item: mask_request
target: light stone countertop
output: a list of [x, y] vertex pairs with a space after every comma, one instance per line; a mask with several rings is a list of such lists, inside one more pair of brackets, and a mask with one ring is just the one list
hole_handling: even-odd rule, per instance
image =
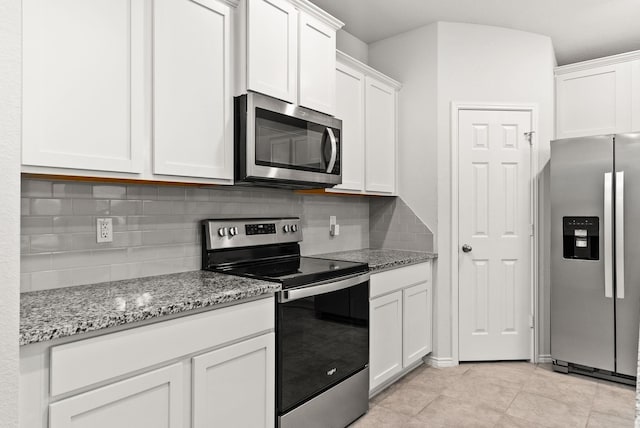
[[438, 258], [436, 253], [388, 249], [362, 249], [360, 250], [345, 251], [311, 256], [312, 257], [319, 257], [354, 262], [363, 262], [368, 264], [371, 272], [374, 272], [383, 270], [397, 268], [407, 265], [425, 262], [431, 259]]
[[205, 271], [193, 271], [189, 272], [163, 275], [96, 284], [22, 293], [20, 300], [20, 320], [19, 343], [23, 345], [71, 336], [201, 308], [216, 306], [276, 292], [281, 289], [281, 284], [277, 283]]

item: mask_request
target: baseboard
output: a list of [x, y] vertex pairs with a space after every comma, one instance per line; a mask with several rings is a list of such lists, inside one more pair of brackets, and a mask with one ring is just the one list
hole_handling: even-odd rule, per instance
[[539, 354], [538, 357], [537, 362], [540, 363], [550, 363], [552, 362], [552, 358], [550, 354]]
[[427, 356], [424, 360], [427, 365], [437, 368], [453, 367], [458, 365], [458, 362], [453, 360], [453, 358], [449, 357], [439, 357]]

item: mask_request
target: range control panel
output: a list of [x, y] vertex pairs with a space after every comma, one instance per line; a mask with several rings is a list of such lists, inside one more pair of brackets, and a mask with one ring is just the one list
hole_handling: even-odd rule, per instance
[[202, 220], [203, 238], [207, 250], [256, 246], [262, 245], [297, 242], [302, 241], [302, 232], [300, 228], [300, 219], [296, 217], [285, 217], [272, 219], [258, 218], [216, 219]]
[[563, 257], [566, 259], [589, 260], [599, 260], [599, 217], [563, 217]]

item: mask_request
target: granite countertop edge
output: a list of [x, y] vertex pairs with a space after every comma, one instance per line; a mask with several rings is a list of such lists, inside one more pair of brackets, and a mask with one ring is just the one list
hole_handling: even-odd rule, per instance
[[281, 285], [277, 283], [205, 271], [193, 271], [181, 273], [162, 275], [96, 284], [68, 287], [25, 293], [21, 294], [19, 344], [21, 346], [58, 339], [111, 328], [147, 320], [157, 319], [161, 323], [162, 317], [205, 308], [215, 310], [216, 306], [226, 306], [280, 291]]
[[427, 262], [438, 257], [437, 253], [391, 249], [368, 249], [351, 250], [313, 255], [310, 257], [315, 257], [333, 259], [354, 262], [363, 262], [368, 264], [371, 273], [377, 273], [382, 271], [394, 269], [410, 265]]

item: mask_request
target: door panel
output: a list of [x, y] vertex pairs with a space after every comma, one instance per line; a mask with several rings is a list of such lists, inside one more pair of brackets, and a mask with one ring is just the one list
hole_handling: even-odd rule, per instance
[[[614, 324], [613, 299], [605, 297], [604, 259], [613, 256], [604, 252], [604, 174], [613, 171], [613, 145], [610, 136], [567, 139], [554, 141], [551, 146], [551, 340], [551, 354], [553, 359], [614, 371]], [[563, 254], [563, 220], [564, 216], [593, 216], [599, 218], [599, 260], [564, 259]]]
[[[638, 328], [640, 320], [640, 264], [636, 261], [640, 260], [640, 237], [634, 224], [640, 212], [640, 134], [615, 135], [615, 161], [617, 182], [616, 183], [616, 199], [623, 197], [623, 212], [621, 217], [617, 211], [615, 216], [619, 219], [616, 223], [616, 248], [621, 248], [624, 254], [616, 253], [617, 261], [623, 260], [623, 264], [617, 263], [616, 278], [616, 372], [636, 377], [638, 348]], [[624, 187], [618, 182], [623, 171]], [[622, 237], [622, 228], [627, 232]]]
[[527, 111], [501, 111], [468, 110], [459, 112], [459, 245], [469, 244], [473, 249], [469, 252], [460, 252], [459, 301], [459, 349], [460, 361], [489, 360], [529, 359], [531, 334], [529, 325], [530, 303], [530, 188], [530, 146], [524, 133], [531, 130], [531, 113]]

